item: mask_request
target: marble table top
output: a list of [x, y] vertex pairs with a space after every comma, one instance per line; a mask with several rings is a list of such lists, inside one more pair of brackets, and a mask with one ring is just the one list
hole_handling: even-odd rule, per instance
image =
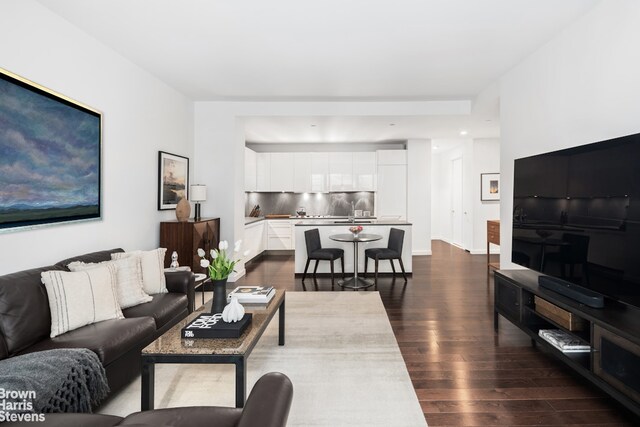
[[246, 313], [252, 313], [252, 321], [245, 332], [239, 338], [191, 339], [181, 339], [181, 330], [190, 322], [203, 313], [210, 312], [212, 301], [196, 310], [142, 350], [142, 356], [159, 355], [241, 355], [250, 353], [278, 309], [285, 296], [285, 290], [276, 290], [276, 294], [268, 304], [243, 304]]

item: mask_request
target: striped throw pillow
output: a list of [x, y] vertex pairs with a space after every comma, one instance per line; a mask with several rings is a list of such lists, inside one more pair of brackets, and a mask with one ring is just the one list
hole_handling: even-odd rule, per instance
[[47, 291], [51, 315], [51, 338], [83, 326], [109, 319], [124, 318], [117, 300], [115, 271], [106, 267], [100, 267], [80, 272], [49, 271], [41, 273], [41, 279]]

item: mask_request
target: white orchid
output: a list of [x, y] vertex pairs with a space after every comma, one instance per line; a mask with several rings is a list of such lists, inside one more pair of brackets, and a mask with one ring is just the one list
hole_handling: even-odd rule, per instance
[[206, 254], [204, 250], [200, 248], [198, 248], [197, 253], [200, 258], [203, 258], [205, 255]]
[[[210, 264], [210, 261], [205, 258], [202, 258], [200, 262], [200, 266], [203, 268], [208, 268]], [[204, 254], [204, 251], [203, 252]]]

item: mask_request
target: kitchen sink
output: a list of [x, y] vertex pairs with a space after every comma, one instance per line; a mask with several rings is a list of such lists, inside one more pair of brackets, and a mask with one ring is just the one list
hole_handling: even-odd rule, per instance
[[355, 220], [354, 222], [347, 220], [338, 220], [333, 222], [336, 224], [369, 224], [373, 222], [369, 220]]

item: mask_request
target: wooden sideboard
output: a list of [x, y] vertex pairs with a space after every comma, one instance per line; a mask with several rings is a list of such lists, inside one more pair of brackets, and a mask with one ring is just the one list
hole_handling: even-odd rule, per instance
[[219, 243], [220, 229], [220, 222], [219, 218], [204, 218], [197, 221], [192, 219], [183, 222], [175, 221], [160, 222], [160, 246], [168, 249], [165, 258], [165, 267], [169, 267], [171, 260], [171, 255], [174, 250], [178, 253], [178, 263], [182, 266], [189, 266], [194, 273], [202, 272], [200, 265], [200, 259], [197, 254], [197, 249], [202, 247], [208, 254], [211, 249], [217, 248]]
[[487, 223], [487, 268], [490, 269], [492, 268], [497, 269], [501, 268], [499, 262], [491, 262], [490, 257], [490, 244], [500, 245], [500, 220], [488, 220]]

